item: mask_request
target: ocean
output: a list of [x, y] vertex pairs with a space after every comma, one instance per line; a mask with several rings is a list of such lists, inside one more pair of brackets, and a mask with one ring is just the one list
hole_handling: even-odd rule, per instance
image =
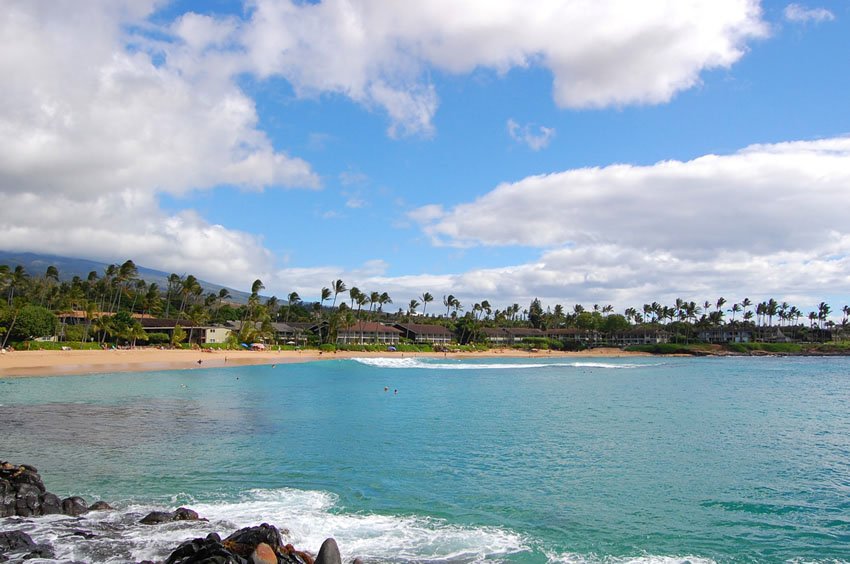
[[[393, 358], [96, 375], [0, 379], [0, 460], [37, 466], [50, 492], [110, 502], [118, 510], [75, 517], [0, 518], [0, 530], [24, 529], [38, 542], [51, 542], [60, 561], [107, 562], [162, 560], [184, 539], [266, 522], [287, 530], [288, 542], [315, 553], [326, 536], [337, 539], [345, 561], [358, 556], [366, 562], [698, 563], [721, 562], [848, 562], [850, 551], [850, 358], [628, 358], [466, 360]], [[150, 527], [137, 522], [148, 511], [183, 506], [193, 508], [210, 522], [183, 522]]]

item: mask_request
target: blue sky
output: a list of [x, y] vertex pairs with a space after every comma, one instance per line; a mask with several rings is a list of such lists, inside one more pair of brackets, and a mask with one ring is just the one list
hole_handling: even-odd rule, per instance
[[778, 298], [806, 307], [826, 299], [837, 309], [850, 299], [850, 230], [844, 214], [850, 199], [850, 3], [723, 0], [671, 5], [665, 2], [468, 2], [423, 1], [414, 6], [376, 0], [301, 2], [258, 0], [247, 2], [14, 2], [1, 18], [2, 72], [16, 86], [1, 94], [0, 221], [7, 248], [113, 261], [131, 258], [148, 267], [190, 274], [243, 289], [258, 277], [279, 297], [294, 290], [307, 299], [338, 277], [365, 290], [388, 291], [399, 306], [426, 291], [503, 305], [539, 297], [547, 304], [612, 303], [619, 309], [652, 301]]

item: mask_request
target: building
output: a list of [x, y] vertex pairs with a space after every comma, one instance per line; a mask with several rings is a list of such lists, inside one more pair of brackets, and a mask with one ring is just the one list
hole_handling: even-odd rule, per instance
[[350, 326], [343, 327], [338, 330], [336, 343], [345, 345], [350, 344], [382, 344], [393, 345], [398, 344], [403, 332], [395, 327], [373, 322], [367, 322], [363, 321]]
[[749, 329], [726, 326], [717, 328], [707, 329], [700, 331], [697, 336], [700, 341], [707, 343], [717, 344], [734, 343], [745, 343], [753, 341], [753, 333]]
[[608, 344], [615, 346], [622, 347], [633, 345], [662, 344], [669, 342], [670, 333], [655, 327], [640, 327], [640, 326], [613, 333], [608, 340]]
[[556, 329], [551, 329], [546, 332], [546, 336], [552, 339], [559, 340], [566, 344], [577, 343], [587, 346], [594, 346], [600, 344], [602, 340], [599, 332], [593, 330], [574, 328], [558, 328]]
[[509, 337], [509, 342], [512, 344], [521, 343], [528, 338], [543, 338], [547, 336], [542, 330], [534, 328], [516, 327], [509, 327], [504, 329]]
[[486, 327], [480, 330], [481, 332], [489, 342], [494, 345], [506, 345], [510, 343], [510, 336], [504, 328], [496, 328]]
[[439, 345], [447, 345], [451, 343], [452, 339], [452, 333], [446, 328], [440, 325], [422, 324], [410, 324], [412, 323], [402, 324], [398, 323], [393, 326], [402, 332], [402, 338], [408, 339], [416, 343]]

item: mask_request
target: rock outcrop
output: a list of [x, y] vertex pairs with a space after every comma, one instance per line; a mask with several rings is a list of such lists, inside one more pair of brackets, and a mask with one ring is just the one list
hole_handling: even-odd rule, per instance
[[54, 556], [53, 550], [46, 545], [42, 545], [34, 543], [31, 537], [23, 531], [8, 531], [4, 532], [0, 532], [0, 562], [8, 561], [14, 558], [16, 561], [34, 559], [32, 558], [52, 559]]
[[[16, 465], [6, 462], [0, 462], [0, 517], [18, 516], [23, 517], [37, 516], [63, 513], [67, 515], [77, 516], [87, 512], [89, 508], [85, 500], [80, 497], [75, 496], [60, 500], [58, 496], [47, 491], [41, 478], [36, 468], [25, 464], [21, 465]], [[108, 504], [97, 502], [100, 508], [109, 508]]]
[[140, 520], [141, 524], [152, 525], [176, 521], [207, 521], [207, 519], [199, 517], [198, 513], [191, 509], [183, 507], [180, 507], [171, 512], [157, 511], [151, 512]]
[[[280, 532], [276, 527], [264, 523], [258, 526], [240, 529], [223, 540], [214, 532], [204, 538], [197, 538], [183, 543], [166, 559], [166, 564], [315, 564], [311, 554], [295, 549], [291, 544], [284, 545]], [[339, 561], [339, 553], [335, 541], [329, 539], [333, 545], [325, 551], [329, 554], [323, 562], [329, 564]], [[335, 551], [336, 561], [330, 554]], [[328, 541], [321, 547], [324, 551]]]

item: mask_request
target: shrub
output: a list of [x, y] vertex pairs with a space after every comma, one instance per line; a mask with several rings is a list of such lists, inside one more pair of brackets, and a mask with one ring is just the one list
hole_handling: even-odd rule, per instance
[[152, 345], [157, 345], [166, 344], [170, 342], [170, 336], [166, 333], [150, 333], [147, 335], [148, 339], [148, 343]]

